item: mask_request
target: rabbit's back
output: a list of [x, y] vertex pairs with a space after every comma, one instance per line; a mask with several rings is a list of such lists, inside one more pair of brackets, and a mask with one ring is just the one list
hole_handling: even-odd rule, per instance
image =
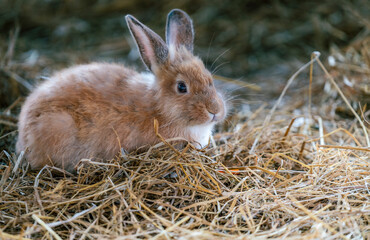
[[[53, 165], [72, 171], [73, 166], [82, 158], [96, 157], [101, 158], [112, 158], [120, 148], [115, 131], [124, 135], [130, 134], [122, 124], [129, 118], [139, 118], [139, 116], [132, 116], [129, 112], [132, 104], [140, 107], [142, 103], [135, 102], [137, 98], [135, 90], [130, 90], [130, 81], [135, 78], [142, 79], [141, 75], [130, 69], [118, 64], [96, 63], [92, 64], [76, 66], [59, 72], [39, 86], [27, 99], [21, 111], [19, 122], [19, 138], [17, 144], [17, 152], [27, 149], [26, 156], [32, 168], [40, 168], [46, 164]], [[142, 83], [145, 88], [145, 78]]]

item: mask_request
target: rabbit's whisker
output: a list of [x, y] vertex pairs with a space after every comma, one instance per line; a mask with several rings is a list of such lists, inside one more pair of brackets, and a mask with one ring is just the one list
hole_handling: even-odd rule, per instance
[[210, 68], [211, 69], [212, 69], [213, 65], [217, 62], [219, 58], [223, 56], [224, 54], [230, 50], [231, 49], [227, 49], [217, 57], [212, 64]]
[[214, 75], [218, 72], [217, 71], [221, 69], [221, 67], [231, 62], [224, 62], [220, 64], [212, 71], [213, 76]]
[[206, 59], [207, 60], [206, 64], [206, 68], [207, 68], [209, 56], [210, 50], [210, 48], [212, 44], [215, 34], [215, 33], [214, 31], [210, 42], [208, 47]]

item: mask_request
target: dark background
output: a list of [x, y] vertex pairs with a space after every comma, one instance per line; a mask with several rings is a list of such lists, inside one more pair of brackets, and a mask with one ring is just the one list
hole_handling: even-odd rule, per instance
[[167, 12], [174, 8], [182, 8], [193, 18], [196, 32], [196, 52], [209, 64], [222, 54], [213, 68], [220, 63], [225, 63], [218, 73], [233, 78], [245, 77], [263, 71], [267, 74], [278, 65], [294, 61], [306, 61], [314, 49], [326, 54], [332, 46], [345, 47], [369, 34], [369, 1], [365, 0], [345, 1], [329, 0], [297, 1], [285, 1], [271, 0], [257, 1], [183, 0], [179, 1], [117, 0], [81, 0], [77, 1], [69, 0], [1, 0], [0, 5], [1, 55], [7, 51], [9, 35], [18, 25], [20, 31], [15, 49], [16, 61], [24, 61], [32, 51], [37, 51], [38, 56], [50, 60], [43, 66], [54, 70], [60, 67], [54, 64], [68, 65], [95, 60], [122, 61], [131, 61], [135, 58], [128, 58], [132, 43], [124, 19], [125, 14], [132, 14], [163, 37]]

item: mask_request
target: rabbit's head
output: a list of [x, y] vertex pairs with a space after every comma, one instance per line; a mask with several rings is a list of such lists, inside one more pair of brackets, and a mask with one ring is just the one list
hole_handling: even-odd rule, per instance
[[156, 92], [156, 101], [158, 101], [158, 111], [172, 122], [182, 126], [213, 125], [224, 118], [226, 113], [225, 104], [221, 94], [217, 92], [213, 82], [212, 74], [206, 69], [202, 61], [197, 57], [193, 55], [193, 50], [194, 32], [191, 18], [182, 10], [174, 9], [168, 15], [166, 29], [166, 42], [163, 41], [161, 37], [130, 15], [125, 16], [131, 33], [137, 44], [142, 60], [147, 67], [155, 76], [155, 83], [153, 87]]

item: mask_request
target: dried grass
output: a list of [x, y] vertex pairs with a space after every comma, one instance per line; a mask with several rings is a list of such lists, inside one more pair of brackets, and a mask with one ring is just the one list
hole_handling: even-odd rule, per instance
[[[362, 1], [347, 2], [343, 5], [330, 3], [316, 4], [313, 19], [302, 24], [308, 28], [300, 28], [301, 22], [292, 22], [292, 31], [280, 35], [280, 22], [275, 23], [270, 17], [278, 10], [289, 16], [295, 12], [277, 1], [271, 8], [262, 8], [249, 20], [245, 18], [243, 8], [226, 6], [224, 11], [232, 13], [241, 10], [239, 30], [249, 25], [252, 33], [235, 38], [237, 50], [245, 48], [242, 52], [236, 51], [228, 56], [234, 63], [225, 72], [232, 72], [237, 69], [254, 68], [253, 59], [246, 58], [248, 48], [258, 52], [259, 44], [267, 44], [268, 47], [286, 45], [282, 52], [289, 51], [289, 57], [298, 42], [311, 41], [307, 36], [315, 34], [315, 39], [323, 45], [329, 41], [318, 27], [313, 29], [310, 21], [324, 24], [325, 32], [340, 38], [346, 37], [351, 38], [352, 30], [367, 26], [346, 49], [331, 48], [329, 66], [326, 76], [323, 64], [313, 64], [304, 88], [289, 92], [271, 108], [268, 104], [259, 104], [257, 108], [237, 108], [219, 128], [208, 147], [198, 151], [190, 145], [181, 150], [171, 147], [171, 141], [166, 140], [144, 153], [122, 153], [110, 162], [100, 163], [85, 159], [81, 161], [77, 177], [49, 165], [40, 171], [31, 171], [21, 155], [15, 156], [13, 149], [16, 132], [17, 113], [24, 94], [31, 86], [29, 79], [34, 79], [47, 65], [58, 69], [79, 59], [70, 52], [55, 60], [56, 52], [45, 52], [34, 61], [32, 56], [20, 57], [14, 49], [19, 31], [17, 26], [2, 50], [5, 54], [1, 61], [0, 75], [5, 81], [0, 82], [4, 88], [0, 89], [2, 104], [7, 107], [0, 114], [0, 147], [6, 149], [0, 152], [0, 239], [234, 239], [370, 239], [370, 168], [368, 138], [370, 112], [367, 107], [370, 103], [369, 79], [370, 67], [370, 40], [365, 37], [369, 24], [361, 12]], [[22, 27], [37, 27], [39, 23], [49, 27], [58, 25], [58, 21], [42, 21], [44, 14], [32, 15], [33, 8], [29, 7], [40, 2], [32, 1], [30, 5], [19, 5], [25, 13]], [[343, 26], [339, 31], [326, 16], [333, 10], [333, 5], [345, 15], [354, 16], [361, 21]], [[113, 1], [106, 5], [96, 5], [91, 16], [105, 18], [104, 13], [110, 13], [112, 8], [121, 10], [134, 1]], [[234, 28], [227, 16], [217, 18], [217, 24], [199, 24], [199, 31], [210, 37], [214, 25], [231, 26], [230, 31]], [[111, 39], [114, 46], [104, 45], [109, 51], [129, 48], [122, 45], [122, 39]], [[268, 29], [278, 29], [267, 42], [259, 30], [263, 26]], [[221, 46], [209, 56], [212, 60], [223, 50]], [[227, 43], [224, 33], [214, 43]], [[94, 56], [96, 44], [85, 52]], [[198, 11], [198, 16], [208, 12], [208, 6]], [[264, 61], [265, 52], [260, 52], [259, 58]], [[218, 76], [218, 80], [231, 81], [227, 78]], [[254, 90], [259, 90], [255, 86], [246, 86]], [[268, 79], [265, 84], [271, 84], [273, 79]], [[236, 84], [246, 87], [243, 81]], [[58, 17], [66, 13], [58, 12]], [[49, 9], [40, 9], [47, 13]], [[270, 91], [262, 88], [262, 92]]]

